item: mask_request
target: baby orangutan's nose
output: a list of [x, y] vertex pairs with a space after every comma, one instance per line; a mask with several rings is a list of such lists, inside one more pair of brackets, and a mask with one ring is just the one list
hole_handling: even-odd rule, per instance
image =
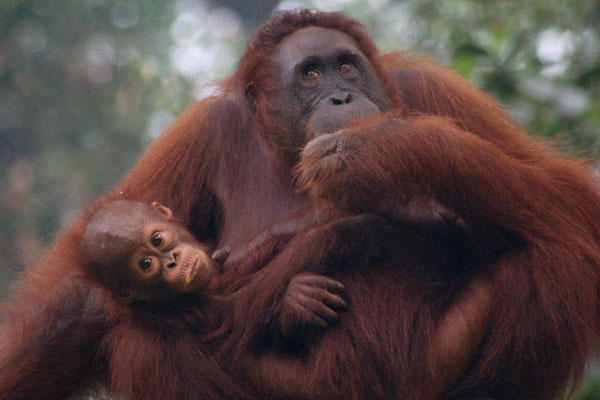
[[171, 269], [177, 266], [177, 261], [179, 254], [176, 252], [172, 252], [171, 255], [171, 260], [166, 264], [167, 268]]

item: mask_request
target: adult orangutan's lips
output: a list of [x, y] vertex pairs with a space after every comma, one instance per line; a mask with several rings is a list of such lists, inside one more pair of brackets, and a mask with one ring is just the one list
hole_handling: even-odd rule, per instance
[[186, 278], [184, 282], [184, 288], [186, 288], [191, 284], [195, 277], [199, 268], [200, 262], [201, 264], [201, 259], [200, 254], [197, 254], [196, 259]]

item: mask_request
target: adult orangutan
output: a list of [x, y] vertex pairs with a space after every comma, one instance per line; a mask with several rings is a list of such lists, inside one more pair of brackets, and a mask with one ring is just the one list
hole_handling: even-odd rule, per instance
[[[258, 371], [247, 374], [252, 386], [266, 398], [356, 399], [499, 398], [556, 399], [580, 380], [587, 356], [597, 338], [600, 243], [600, 201], [589, 167], [559, 155], [522, 134], [495, 102], [446, 67], [404, 51], [381, 56], [359, 23], [341, 14], [300, 10], [278, 13], [253, 35], [235, 73], [223, 83], [222, 93], [190, 107], [150, 148], [113, 194], [104, 200], [126, 199], [167, 204], [200, 242], [232, 249], [226, 291], [243, 290], [235, 309], [234, 330], [223, 347], [223, 356], [245, 368], [254, 364]], [[78, 249], [89, 213], [59, 238], [42, 263], [27, 270], [6, 314], [0, 349], [0, 398], [60, 398], [94, 372], [82, 361], [95, 357], [88, 351], [103, 334], [92, 322], [86, 329], [61, 323], [67, 318], [89, 322], [109, 305], [82, 276]], [[302, 313], [306, 305], [317, 311], [324, 297], [301, 296], [312, 284], [291, 279], [301, 273], [321, 273], [344, 284], [347, 307], [335, 324], [321, 324], [313, 311]], [[448, 234], [437, 235], [421, 229], [419, 220], [450, 214]], [[291, 373], [279, 374], [280, 363], [293, 363]], [[18, 390], [14, 382], [26, 382], [29, 389]]]

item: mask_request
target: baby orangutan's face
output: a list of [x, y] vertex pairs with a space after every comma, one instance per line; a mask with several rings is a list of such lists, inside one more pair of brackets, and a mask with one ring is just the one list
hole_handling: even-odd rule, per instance
[[[133, 275], [131, 281], [139, 283], [140, 291], [136, 290], [134, 285], [134, 292], [140, 292], [139, 295], [147, 294], [158, 297], [162, 297], [172, 292], [185, 293], [200, 291], [204, 293], [211, 293], [215, 290], [219, 273], [217, 264], [207, 255], [206, 250], [185, 228], [174, 222], [171, 211], [167, 208], [158, 203], [152, 203], [153, 208], [149, 208], [145, 220], [141, 244], [134, 252], [130, 260], [130, 270]], [[165, 282], [167, 287], [165, 292]]]
[[[108, 204], [97, 211], [88, 224], [82, 240], [82, 258], [89, 272], [100, 279], [115, 291], [116, 296], [124, 300], [169, 300], [183, 294], [212, 294], [217, 287], [220, 268], [214, 260], [207, 255], [208, 248], [199, 243], [174, 217], [170, 209], [156, 202], [151, 204], [120, 200]], [[227, 257], [228, 252], [221, 252], [221, 258]]]

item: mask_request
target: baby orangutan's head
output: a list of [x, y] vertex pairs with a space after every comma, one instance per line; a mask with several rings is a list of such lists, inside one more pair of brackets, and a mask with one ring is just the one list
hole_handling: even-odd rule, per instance
[[216, 287], [219, 273], [217, 265], [207, 254], [208, 249], [197, 241], [174, 217], [170, 209], [156, 202], [151, 205], [128, 201], [115, 201], [106, 205], [96, 212], [88, 224], [82, 242], [82, 259], [88, 271], [114, 291], [120, 297], [127, 300], [170, 300], [183, 294], [194, 293], [212, 293]]

